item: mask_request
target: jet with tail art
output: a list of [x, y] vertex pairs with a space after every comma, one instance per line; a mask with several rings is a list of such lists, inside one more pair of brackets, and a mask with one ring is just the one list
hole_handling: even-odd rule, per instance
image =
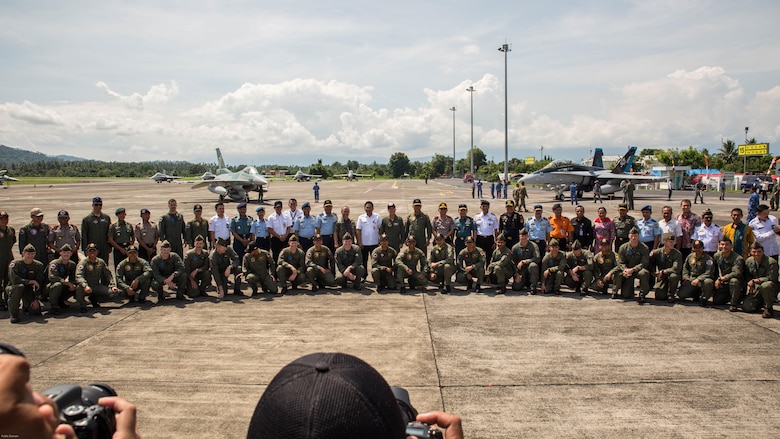
[[252, 166], [248, 166], [239, 171], [234, 172], [226, 167], [221, 152], [219, 148], [216, 148], [218, 160], [218, 169], [216, 175], [213, 179], [199, 182], [192, 186], [192, 189], [207, 187], [209, 191], [219, 195], [219, 200], [223, 202], [226, 198], [235, 201], [249, 202], [249, 193], [253, 191], [259, 192], [258, 202], [263, 202], [263, 192], [267, 191], [268, 181]]
[[565, 159], [553, 161], [541, 169], [522, 177], [520, 181], [528, 185], [534, 184], [541, 185], [557, 190], [560, 196], [569, 186], [573, 182], [577, 184], [580, 193], [592, 191], [595, 182], [599, 181], [601, 185], [601, 195], [608, 195], [621, 190], [620, 184], [624, 180], [630, 180], [635, 183], [646, 183], [667, 180], [665, 176], [659, 177], [644, 175], [637, 175], [626, 172], [631, 168], [637, 148], [632, 146], [627, 153], [620, 159], [612, 170], [603, 168], [602, 163], [603, 152], [600, 148], [596, 149], [593, 162], [595, 166], [587, 166]]
[[373, 175], [367, 174], [358, 174], [351, 170], [348, 170], [348, 173], [344, 174], [337, 174], [333, 176], [336, 178], [343, 178], [349, 181], [357, 180], [359, 178], [373, 178]]

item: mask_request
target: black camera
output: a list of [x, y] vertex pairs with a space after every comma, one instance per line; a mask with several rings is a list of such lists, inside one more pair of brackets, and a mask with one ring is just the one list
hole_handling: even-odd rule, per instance
[[406, 425], [406, 436], [412, 436], [421, 439], [443, 439], [443, 434], [441, 430], [429, 427], [431, 425], [416, 421], [418, 411], [411, 405], [408, 391], [403, 388], [391, 385], [391, 389], [401, 412], [403, 420]]
[[107, 384], [95, 383], [82, 387], [77, 385], [67, 384], [57, 385], [40, 393], [51, 398], [56, 403], [60, 413], [60, 421], [73, 427], [79, 439], [111, 439], [116, 429], [115, 414], [112, 409], [99, 405], [98, 400], [103, 397], [117, 396], [115, 390]]

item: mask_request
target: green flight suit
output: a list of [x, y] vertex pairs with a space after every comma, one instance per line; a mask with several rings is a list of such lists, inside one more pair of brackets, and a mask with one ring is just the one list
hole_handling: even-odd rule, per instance
[[352, 267], [351, 272], [356, 278], [352, 285], [356, 289], [360, 289], [360, 281], [365, 275], [365, 269], [362, 263], [362, 255], [358, 246], [354, 245], [348, 250], [342, 245], [341, 247], [337, 248], [334, 255], [336, 266], [336, 272], [335, 277], [336, 283], [344, 287], [346, 287], [348, 280], [343, 273], [348, 267]]
[[209, 226], [207, 219], [202, 218], [200, 219], [193, 219], [186, 223], [184, 235], [186, 243], [192, 248], [194, 245], [195, 238], [200, 235], [204, 238], [206, 245], [204, 248], [208, 248], [209, 240], [208, 226]]
[[[224, 294], [228, 294], [228, 279], [224, 273], [230, 268], [229, 274], [231, 273], [235, 275], [241, 272], [240, 261], [236, 252], [230, 247], [226, 247], [224, 254], [219, 254], [216, 248], [209, 253], [210, 268], [211, 274], [218, 289], [222, 287]], [[234, 294], [240, 294], [240, 279], [234, 279]]]
[[[41, 293], [41, 289], [45, 287], [46, 271], [46, 266], [39, 261], [34, 259], [30, 264], [26, 264], [22, 258], [12, 261], [9, 265], [9, 283], [7, 290], [9, 298], [8, 302], [9, 312], [12, 317], [19, 317], [20, 302], [25, 310], [29, 310], [31, 304]], [[32, 288], [34, 287], [28, 283], [33, 280], [37, 281], [41, 288], [36, 291]]]
[[[208, 287], [211, 286], [212, 274], [210, 269], [209, 252], [204, 248], [199, 255], [194, 248], [186, 252], [184, 256], [184, 272], [186, 276], [186, 291], [188, 296], [193, 297], [198, 297], [205, 294]], [[193, 280], [195, 281], [195, 286], [191, 285]]]
[[421, 212], [418, 216], [413, 213], [407, 216], [406, 229], [406, 236], [412, 235], [415, 237], [416, 247], [427, 254], [427, 247], [426, 242], [430, 243], [433, 229], [430, 218], [426, 214]]
[[336, 284], [334, 273], [335, 269], [335, 261], [332, 251], [327, 247], [323, 245], [318, 249], [312, 246], [306, 253], [306, 275], [313, 289], [326, 286], [335, 286]]
[[[49, 294], [50, 305], [52, 310], [56, 310], [60, 308], [60, 304], [64, 302], [70, 297], [75, 295], [76, 287], [76, 268], [77, 264], [71, 258], [65, 264], [60, 257], [49, 263], [48, 274], [48, 283], [47, 287]], [[72, 291], [69, 286], [74, 286]]]
[[14, 260], [13, 253], [13, 246], [17, 241], [16, 233], [14, 228], [9, 226], [5, 229], [0, 229], [0, 309], [7, 307], [6, 292], [6, 288], [9, 284], [9, 264]]
[[545, 289], [545, 293], [549, 293], [560, 294], [560, 290], [566, 269], [566, 256], [564, 252], [559, 251], [557, 256], [553, 257], [552, 253], [548, 253], [542, 258], [541, 275], [541, 280]]
[[108, 243], [108, 238], [109, 228], [111, 224], [111, 219], [108, 215], [103, 213], [96, 215], [92, 212], [83, 218], [81, 230], [82, 238], [81, 244], [83, 252], [86, 254], [87, 247], [90, 243], [94, 243], [98, 249], [98, 258], [108, 262], [109, 257], [110, 247]]
[[450, 286], [455, 269], [454, 260], [453, 247], [445, 242], [441, 247], [434, 245], [431, 250], [428, 267], [428, 274], [434, 273], [437, 277], [433, 282], [446, 286]]
[[[591, 289], [602, 294], [607, 294], [611, 284], [614, 285], [615, 277], [618, 267], [617, 255], [611, 250], [606, 255], [600, 252], [593, 257], [594, 276], [594, 280], [591, 285]], [[598, 286], [601, 281], [604, 286]]]
[[[593, 281], [593, 263], [591, 253], [587, 250], [582, 249], [580, 256], [576, 256], [573, 251], [569, 252], [566, 256], [567, 269], [564, 278], [564, 284], [575, 290], [576, 293], [582, 293], [587, 291]], [[575, 281], [571, 275], [571, 271], [576, 269], [579, 280]]]
[[[778, 283], [778, 263], [773, 258], [766, 256], [763, 257], [760, 263], [756, 262], [754, 257], [752, 256], [745, 261], [745, 277], [748, 281], [753, 280], [755, 285], [754, 290], [752, 295], [756, 298], [762, 298], [766, 309], [773, 309], [774, 302], [777, 298], [780, 287]], [[746, 309], [745, 302], [748, 302], [746, 297], [743, 303], [743, 310], [747, 312], [751, 312], [760, 310], [760, 300], [755, 302], [757, 309]]]
[[164, 286], [164, 280], [173, 274], [172, 282], [176, 285], [176, 295], [177, 299], [182, 299], [186, 286], [187, 275], [184, 268], [184, 263], [179, 255], [171, 251], [167, 259], [163, 259], [161, 254], [156, 255], [150, 262], [152, 270], [152, 277], [150, 289], [156, 292], [158, 297], [158, 303], [165, 299]]
[[536, 290], [539, 280], [539, 266], [541, 259], [538, 247], [536, 243], [529, 241], [526, 245], [522, 245], [522, 241], [516, 244], [511, 248], [513, 262], [516, 272], [514, 281], [512, 286], [512, 290], [519, 291], [526, 285], [533, 290]]
[[[467, 284], [470, 289], [472, 282], [476, 281], [477, 286], [480, 285], [485, 276], [485, 261], [486, 257], [480, 248], [475, 246], [473, 250], [469, 251], [468, 247], [461, 250], [458, 256], [458, 271], [456, 275], [456, 282]], [[470, 266], [471, 270], [467, 270]]]
[[[683, 260], [682, 253], [674, 247], [667, 255], [663, 246], [651, 251], [650, 260], [650, 268], [652, 280], [654, 281], [654, 295], [656, 300], [666, 300], [670, 297], [675, 297], [679, 285], [683, 267]], [[659, 281], [656, 275], [661, 274], [661, 278]]]
[[[95, 308], [98, 308], [101, 301], [115, 301], [119, 297], [117, 293], [112, 292], [111, 289], [114, 285], [112, 273], [103, 259], [99, 258], [92, 262], [88, 257], [80, 260], [77, 265], [76, 274], [76, 281], [78, 285], [76, 291], [76, 299], [82, 311], [86, 310], [85, 296], [89, 296], [88, 298]], [[88, 285], [92, 290], [91, 294], [87, 294], [85, 289]]]
[[388, 246], [387, 250], [383, 250], [380, 246], [373, 250], [371, 255], [372, 261], [372, 269], [371, 274], [374, 282], [379, 290], [386, 288], [393, 290], [397, 288], [395, 268], [395, 259], [398, 253], [395, 248], [389, 245], [390, 240], [388, 237]]
[[491, 282], [495, 282], [500, 290], [504, 289], [510, 280], [513, 279], [515, 271], [514, 268], [512, 250], [504, 245], [503, 249], [496, 248], [492, 254], [485, 274], [490, 278]]
[[718, 288], [714, 286], [713, 297], [713, 304], [718, 305], [723, 305], [731, 301], [732, 305], [736, 307], [740, 302], [742, 293], [745, 289], [743, 273], [744, 261], [740, 255], [733, 251], [725, 258], [721, 252], [717, 252], [713, 257], [715, 265], [714, 275], [716, 281], [720, 280], [721, 286]]
[[162, 216], [161, 216], [158, 222], [158, 229], [161, 242], [166, 240], [170, 243], [172, 252], [175, 253], [181, 257], [183, 256], [183, 242], [186, 225], [182, 214], [178, 213], [173, 214], [169, 212]]
[[[640, 299], [646, 297], [650, 290], [649, 251], [648, 247], [644, 244], [640, 242], [633, 249], [629, 241], [620, 247], [617, 254], [618, 269], [615, 274], [615, 285], [613, 291], [613, 295], [619, 293], [625, 299], [629, 299], [634, 297], [634, 280], [639, 278], [640, 284]], [[623, 272], [626, 269], [634, 269], [633, 275], [624, 279]]]
[[19, 247], [19, 253], [21, 254], [24, 247], [29, 244], [34, 245], [36, 252], [35, 259], [47, 266], [49, 261], [48, 256], [49, 256], [48, 237], [50, 230], [49, 226], [44, 223], [34, 226], [31, 222], [19, 229], [19, 239], [18, 243]]
[[[278, 258], [276, 271], [279, 284], [282, 288], [283, 293], [287, 289], [286, 285], [289, 278], [293, 273], [292, 270], [294, 268], [298, 270], [298, 274], [292, 282], [292, 288], [295, 289], [306, 281], [306, 269], [305, 254], [302, 248], [298, 247], [296, 252], [292, 252], [291, 248], [287, 247], [281, 251]], [[357, 249], [357, 246], [352, 247]]]
[[119, 245], [125, 252], [124, 254], [118, 249], [112, 246], [114, 259], [114, 266], [118, 265], [123, 260], [127, 258], [126, 251], [127, 247], [131, 245], [134, 239], [134, 226], [126, 221], [118, 221], [109, 225], [109, 235], [117, 245]]
[[403, 219], [398, 216], [392, 219], [389, 216], [382, 219], [382, 221], [379, 232], [380, 234], [386, 234], [388, 238], [388, 246], [396, 250], [396, 254], [400, 250], [408, 235], [405, 235], [405, 227]]
[[616, 232], [615, 246], [614, 250], [617, 253], [622, 245], [623, 244], [629, 241], [628, 233], [631, 229], [636, 226], [636, 220], [631, 216], [627, 214], [625, 218], [621, 219], [619, 215], [613, 218], [613, 222], [615, 226]]
[[256, 294], [259, 288], [264, 292], [274, 294], [278, 293], [278, 287], [276, 282], [273, 278], [276, 272], [276, 264], [271, 253], [263, 249], [256, 249], [255, 251], [245, 254], [243, 260], [243, 271], [245, 280], [252, 290], [252, 294]]
[[[703, 252], [701, 257], [697, 258], [695, 253], [692, 252], [687, 258], [683, 266], [683, 270], [682, 283], [678, 292], [678, 297], [682, 299], [691, 298], [696, 300], [703, 296], [707, 298], [711, 297], [714, 286], [714, 282], [715, 264], [710, 255]], [[697, 279], [699, 280], [699, 285], [695, 286], [690, 282]]]
[[[121, 293], [127, 294], [127, 290], [130, 289], [134, 292], [130, 298], [131, 302], [134, 301], [144, 302], [150, 290], [152, 274], [152, 269], [149, 262], [138, 257], [134, 263], [127, 258], [117, 264], [116, 277], [117, 286]], [[131, 287], [132, 282], [137, 279], [139, 284], [134, 288]]]
[[[428, 265], [425, 253], [422, 249], [416, 247], [411, 251], [408, 246], [401, 250], [396, 258], [396, 280], [402, 289], [404, 288], [404, 281], [408, 278], [409, 288], [423, 287], [427, 284], [426, 277], [426, 273], [428, 270]], [[406, 272], [411, 269], [411, 274]]]

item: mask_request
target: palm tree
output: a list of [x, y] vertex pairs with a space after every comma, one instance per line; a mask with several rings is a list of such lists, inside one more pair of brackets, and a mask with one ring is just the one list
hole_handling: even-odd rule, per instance
[[734, 141], [728, 139], [722, 142], [722, 146], [719, 150], [719, 153], [722, 157], [725, 162], [729, 163], [736, 159], [738, 151], [738, 149]]

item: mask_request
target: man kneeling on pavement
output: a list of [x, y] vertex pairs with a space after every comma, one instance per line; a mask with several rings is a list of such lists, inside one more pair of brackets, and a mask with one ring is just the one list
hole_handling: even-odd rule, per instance
[[186, 288], [187, 275], [184, 269], [184, 264], [180, 256], [176, 253], [172, 252], [172, 245], [167, 241], [162, 242], [159, 255], [154, 256], [150, 262], [152, 269], [152, 274], [151, 289], [157, 293], [157, 303], [159, 304], [165, 300], [166, 296], [163, 288], [167, 286], [170, 291], [174, 291], [177, 299], [184, 299], [183, 295]]
[[588, 250], [583, 250], [580, 242], [575, 240], [572, 246], [572, 251], [566, 257], [567, 272], [563, 282], [581, 296], [585, 296], [589, 287], [593, 281], [593, 269], [592, 256]]
[[615, 274], [615, 284], [612, 297], [614, 299], [618, 298], [618, 291], [623, 299], [629, 299], [634, 297], [634, 279], [640, 280], [640, 291], [637, 300], [640, 304], [645, 302], [645, 298], [650, 289], [649, 250], [644, 244], [639, 241], [639, 229], [633, 226], [629, 231], [628, 237], [629, 241], [620, 246], [617, 259], [618, 266], [618, 270]]

